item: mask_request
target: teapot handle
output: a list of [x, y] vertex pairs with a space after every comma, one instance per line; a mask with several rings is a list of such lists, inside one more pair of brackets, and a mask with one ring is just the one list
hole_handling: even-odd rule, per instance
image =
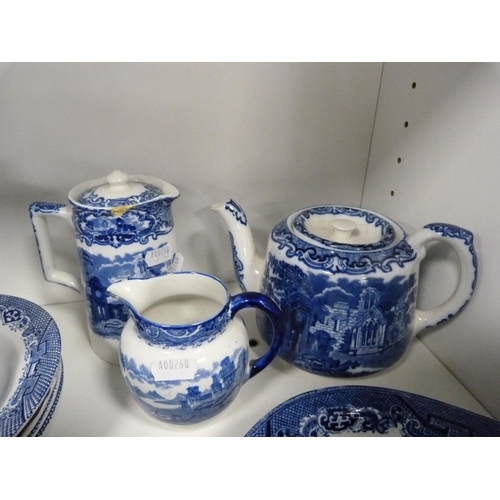
[[242, 309], [251, 307], [259, 309], [266, 313], [270, 320], [273, 327], [273, 339], [267, 351], [264, 355], [257, 359], [250, 361], [250, 368], [249, 379], [256, 375], [266, 367], [277, 355], [283, 339], [283, 332], [281, 315], [281, 311], [274, 301], [268, 297], [258, 292], [245, 292], [232, 296], [230, 300], [231, 318]]
[[473, 233], [465, 229], [454, 225], [442, 223], [432, 223], [417, 231], [408, 238], [409, 243], [416, 251], [421, 261], [425, 256], [425, 245], [433, 241], [443, 242], [452, 246], [458, 255], [460, 267], [460, 277], [456, 288], [451, 296], [442, 304], [430, 310], [424, 311], [416, 309], [413, 324], [413, 335], [424, 329], [445, 322], [457, 314], [466, 306], [474, 291], [476, 285], [478, 269], [477, 257], [473, 243]]
[[59, 270], [55, 267], [55, 262], [47, 224], [45, 216], [54, 216], [62, 218], [73, 225], [72, 218], [72, 210], [71, 206], [62, 204], [41, 202], [33, 202], [29, 208], [29, 212], [37, 244], [44, 278], [48, 281], [66, 286], [76, 291], [81, 293], [81, 282], [77, 277], [70, 273]]

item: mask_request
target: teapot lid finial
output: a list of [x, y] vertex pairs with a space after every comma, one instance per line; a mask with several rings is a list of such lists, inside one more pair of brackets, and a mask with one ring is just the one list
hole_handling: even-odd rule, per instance
[[349, 243], [352, 238], [355, 234], [357, 226], [355, 221], [349, 219], [339, 218], [331, 221], [330, 225], [333, 233], [331, 239], [332, 242], [341, 243]]
[[129, 179], [129, 175], [119, 170], [115, 170], [109, 174], [106, 178], [111, 187], [120, 186], [124, 186], [128, 183]]

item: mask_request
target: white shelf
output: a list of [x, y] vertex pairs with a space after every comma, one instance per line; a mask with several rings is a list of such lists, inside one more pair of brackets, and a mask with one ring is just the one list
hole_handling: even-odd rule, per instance
[[[174, 63], [128, 64], [15, 64], [7, 66], [0, 81], [0, 169], [3, 178], [0, 187], [0, 292], [28, 299], [47, 309], [59, 325], [63, 341], [65, 380], [60, 402], [46, 431], [47, 436], [112, 436], [185, 435], [242, 436], [267, 412], [286, 399], [305, 391], [333, 385], [374, 385], [407, 391], [444, 401], [482, 414], [500, 416], [500, 399], [495, 388], [500, 375], [497, 301], [500, 270], [498, 232], [491, 228], [491, 214], [498, 212], [498, 141], [493, 140], [500, 113], [500, 84], [498, 63], [379, 63], [182, 64]], [[247, 383], [227, 412], [201, 429], [172, 430], [146, 416], [129, 395], [118, 367], [106, 364], [93, 353], [88, 340], [83, 302], [78, 292], [44, 281], [27, 208], [32, 201], [66, 202], [68, 190], [79, 183], [107, 175], [114, 169], [159, 177], [178, 187], [182, 195], [173, 207], [179, 250], [185, 257], [184, 268], [213, 274], [224, 280], [234, 279], [228, 234], [209, 206], [232, 197], [245, 208], [258, 248], [263, 251], [271, 228], [291, 213], [306, 206], [328, 203], [362, 206], [393, 218], [410, 231], [439, 219], [471, 229], [475, 234], [480, 270], [477, 288], [469, 306], [460, 316], [413, 341], [406, 356], [395, 366], [381, 374], [355, 379], [325, 378], [303, 372], [277, 359], [265, 371]], [[431, 251], [423, 264], [419, 287], [422, 310], [439, 303], [453, 287], [454, 260]], [[49, 221], [57, 268], [76, 274], [80, 273], [73, 230], [63, 221]]]
[[[359, 385], [378, 386], [407, 391], [440, 400], [486, 416], [491, 416], [418, 339], [414, 339], [404, 357], [394, 366], [384, 372], [366, 377], [345, 379], [324, 377], [311, 374], [294, 367], [279, 359], [275, 359], [269, 367], [245, 384], [231, 406], [213, 420], [197, 426], [169, 427], [147, 415], [134, 401], [125, 384], [119, 367], [106, 363], [95, 355], [89, 343], [83, 301], [44, 307], [55, 319], [61, 333], [64, 368], [64, 386], [52, 419], [45, 432], [46, 436], [243, 436], [260, 418], [277, 405], [291, 397], [310, 390], [337, 385]], [[250, 313], [245, 316], [250, 338], [258, 338]], [[253, 350], [257, 358], [265, 347], [262, 343]]]

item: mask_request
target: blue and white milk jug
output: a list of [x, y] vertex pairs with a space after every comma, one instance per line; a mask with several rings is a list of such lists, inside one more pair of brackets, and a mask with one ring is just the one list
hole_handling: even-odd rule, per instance
[[[127, 306], [131, 316], [122, 333], [120, 344], [120, 365], [126, 384], [135, 400], [146, 413], [163, 422], [173, 424], [195, 424], [213, 418], [229, 406], [245, 383], [265, 368], [276, 356], [282, 340], [281, 317], [279, 309], [273, 301], [260, 293], [248, 292], [230, 296], [224, 284], [213, 276], [192, 272], [179, 272], [149, 279], [125, 280], [110, 286], [108, 291]], [[243, 321], [236, 313], [247, 307], [257, 308], [270, 319], [270, 347], [260, 358], [250, 359], [247, 331]]]
[[[237, 280], [243, 290], [258, 290], [272, 298], [283, 312], [284, 338], [279, 355], [290, 363], [313, 373], [332, 376], [360, 376], [380, 371], [390, 366], [403, 356], [411, 338], [422, 329], [444, 322], [462, 310], [472, 296], [477, 278], [477, 260], [471, 231], [450, 224], [438, 223], [429, 224], [409, 236], [398, 224], [377, 213], [353, 207], [333, 205], [315, 206], [298, 211], [274, 227], [269, 238], [265, 259], [258, 254], [243, 210], [232, 200], [211, 207], [224, 219], [229, 231]], [[419, 265], [426, 253], [425, 246], [432, 241], [444, 242], [454, 248], [459, 258], [460, 274], [458, 285], [449, 299], [434, 309], [423, 311], [416, 308]], [[269, 339], [270, 329], [266, 318], [258, 314], [257, 323], [264, 340]]]
[[[149, 176], [130, 176], [119, 171], [115, 171], [106, 177], [83, 183], [73, 188], [68, 195], [69, 204], [38, 202], [30, 204], [30, 215], [38, 247], [45, 280], [66, 286], [83, 294], [85, 298], [91, 345], [96, 354], [105, 361], [118, 365], [118, 351], [120, 335], [129, 316], [124, 306], [111, 300], [106, 290], [112, 284], [126, 278], [145, 278], [162, 275], [178, 269], [182, 256], [178, 254], [171, 205], [179, 195], [178, 189], [166, 182]], [[74, 228], [81, 269], [81, 278], [56, 268], [46, 220], [46, 216], [56, 216], [67, 220]]]

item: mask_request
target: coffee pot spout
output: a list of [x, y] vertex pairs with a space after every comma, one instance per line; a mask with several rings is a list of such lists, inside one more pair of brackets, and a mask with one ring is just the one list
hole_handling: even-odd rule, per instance
[[247, 218], [243, 210], [234, 200], [231, 199], [225, 202], [215, 204], [210, 208], [219, 215], [226, 225], [228, 231], [232, 249], [234, 270], [239, 285], [243, 291], [260, 291], [260, 288], [264, 263], [264, 259], [258, 252], [255, 245], [251, 229], [248, 224]]

